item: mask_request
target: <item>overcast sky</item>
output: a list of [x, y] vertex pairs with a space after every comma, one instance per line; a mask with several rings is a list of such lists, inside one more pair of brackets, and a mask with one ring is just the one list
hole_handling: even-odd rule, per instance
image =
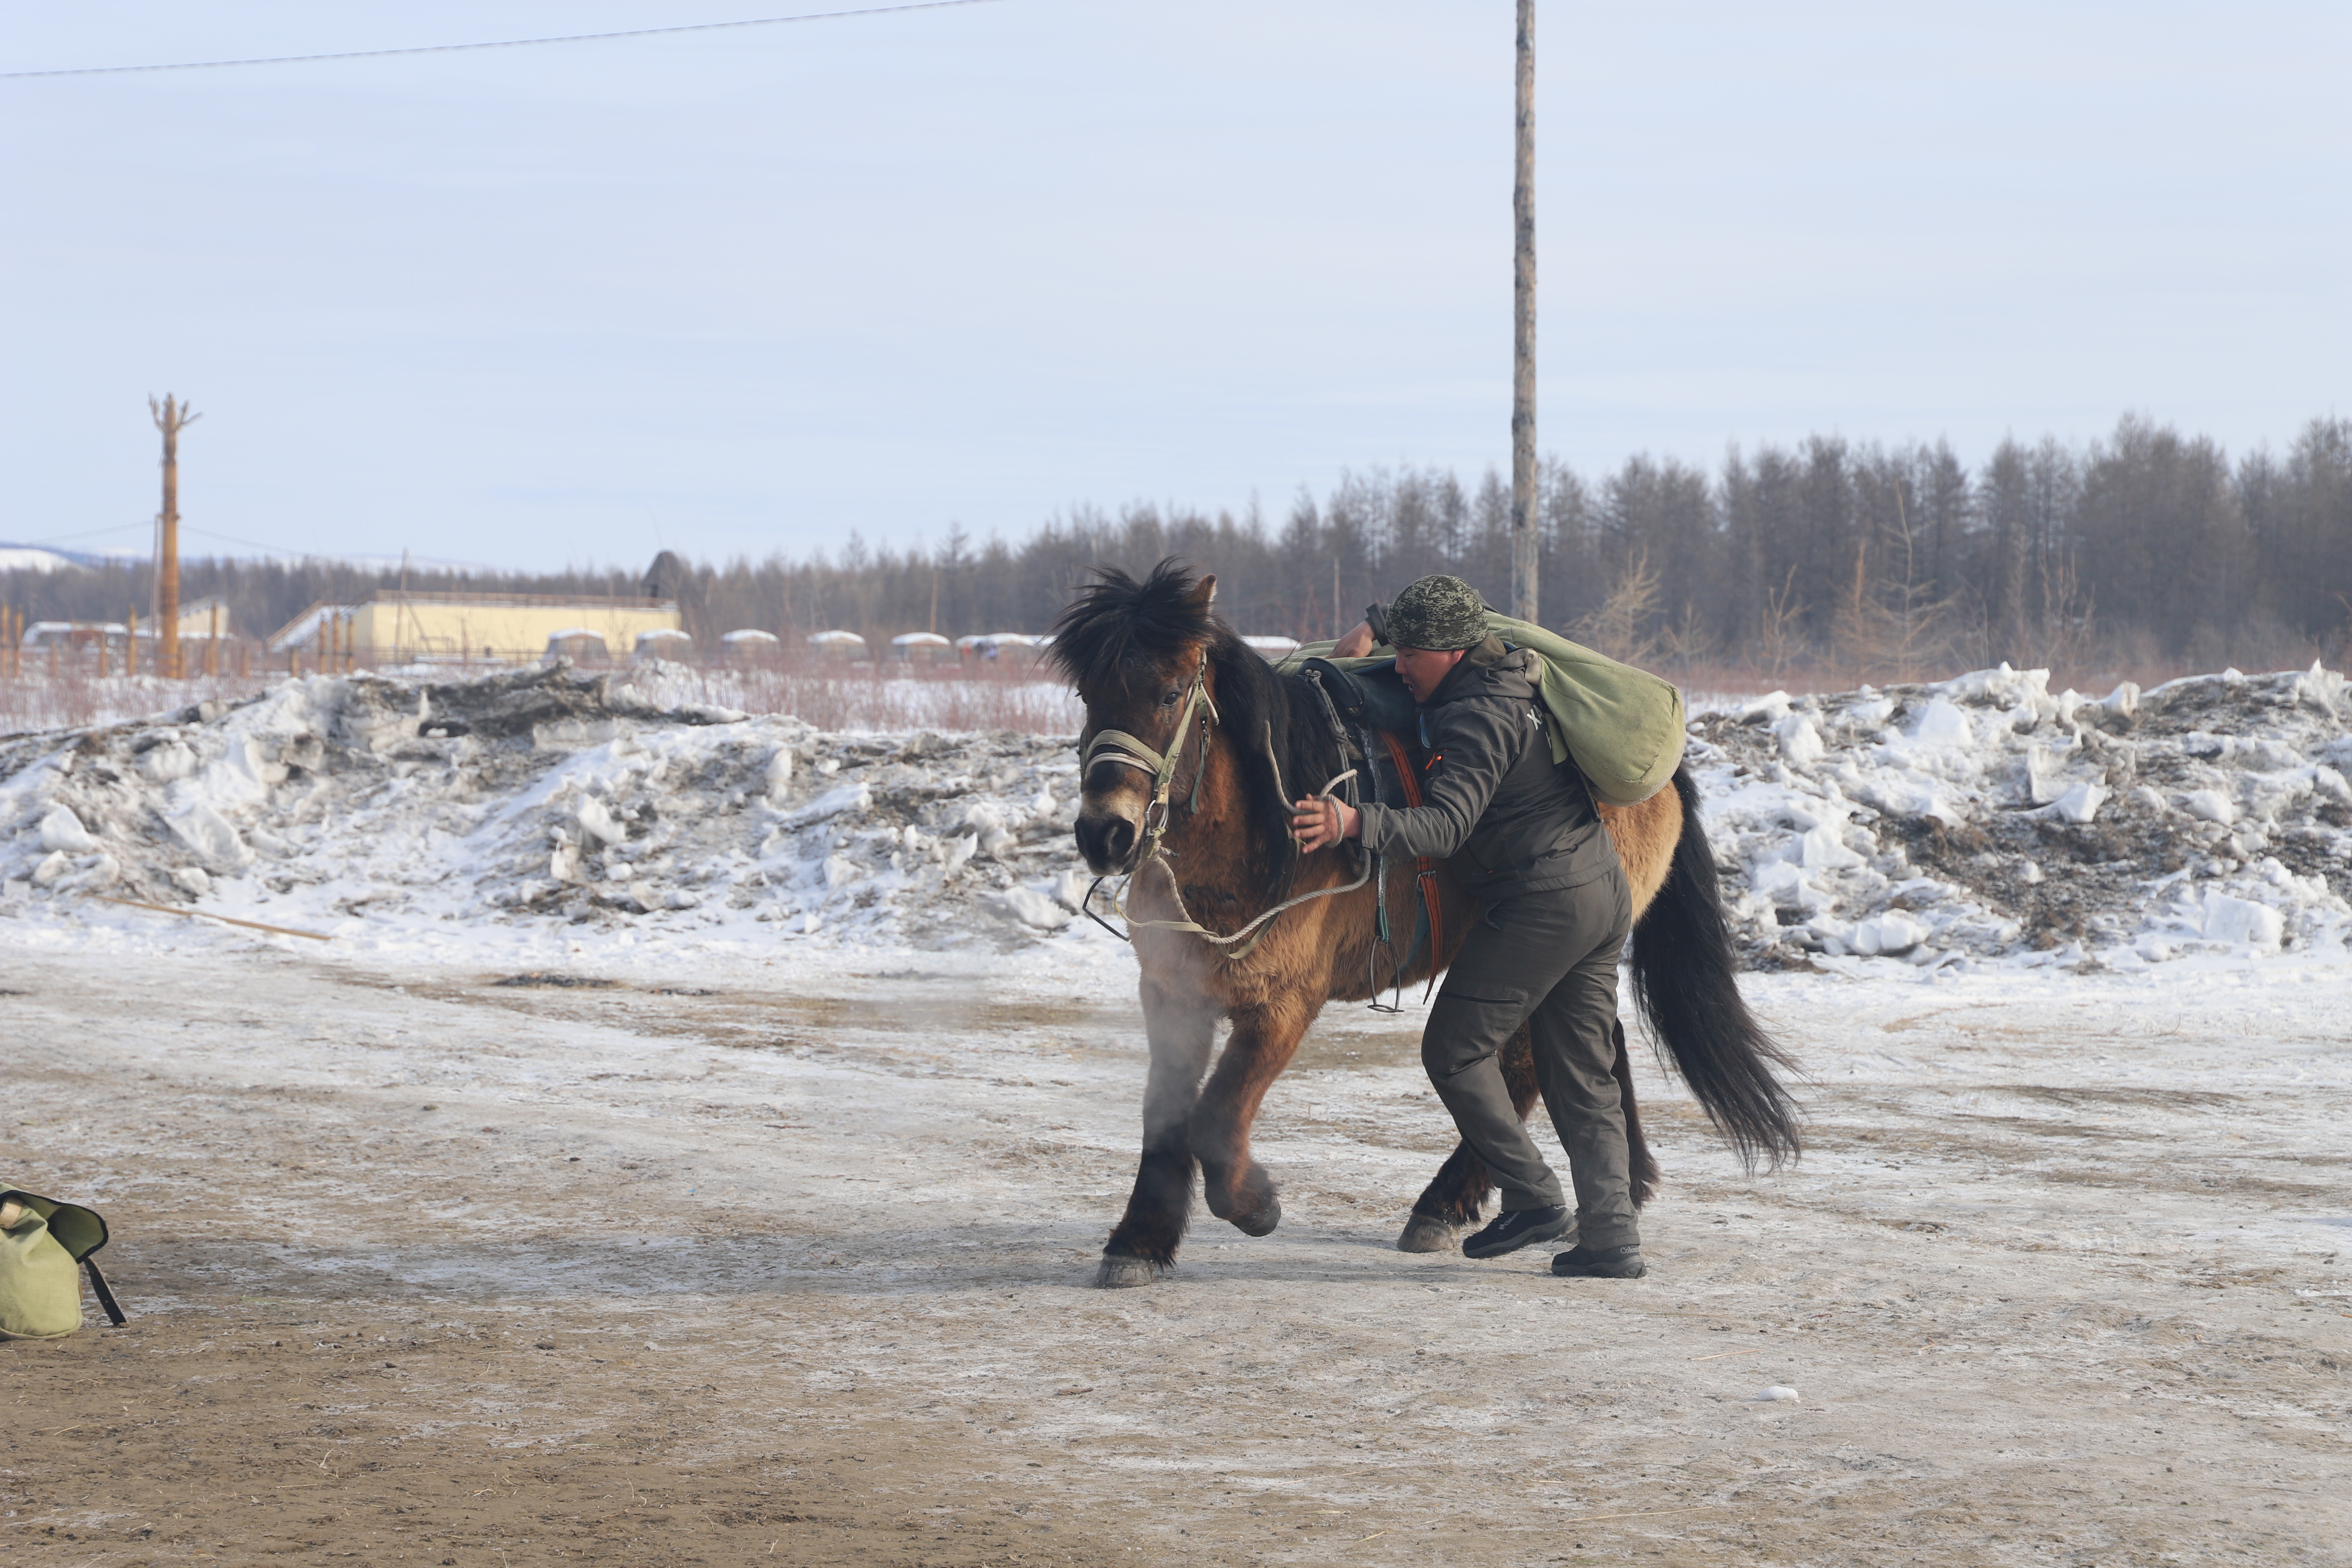
[[[1070, 505], [1144, 500], [1269, 513], [1349, 467], [1507, 461], [1511, 0], [1003, 0], [953, 9], [657, 38], [306, 65], [0, 82], [0, 538], [142, 550], [156, 500], [149, 393], [178, 392], [205, 415], [184, 442], [190, 549], [274, 548], [530, 566], [834, 549], [852, 531], [902, 546], [963, 526], [1015, 536]], [[1544, 5], [1538, 72], [1542, 447], [1588, 470], [1646, 450], [1715, 466], [1727, 448], [1823, 431], [1877, 440], [1948, 437], [1972, 462], [2007, 434], [2091, 438], [2133, 409], [2249, 449], [2352, 404], [2352, 5], [2312, 3]], [[404, 0], [403, 5], [0, 0], [0, 70], [436, 44], [785, 13], [782, 0]]]

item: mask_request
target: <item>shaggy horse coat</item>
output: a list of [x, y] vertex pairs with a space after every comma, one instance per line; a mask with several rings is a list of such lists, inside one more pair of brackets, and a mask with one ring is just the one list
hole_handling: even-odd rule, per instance
[[[1076, 684], [1087, 708], [1077, 846], [1096, 873], [1133, 872], [1127, 896], [1150, 1053], [1139, 1170], [1125, 1213], [1105, 1245], [1097, 1284], [1141, 1285], [1171, 1267], [1188, 1224], [1195, 1167], [1210, 1213], [1254, 1237], [1271, 1233], [1281, 1218], [1275, 1182], [1250, 1152], [1249, 1131], [1263, 1099], [1326, 1002], [1370, 997], [1379, 882], [1311, 900], [1278, 915], [1255, 943], [1215, 944], [1196, 934], [1145, 923], [1189, 919], [1219, 933], [1234, 932], [1286, 900], [1356, 882], [1363, 868], [1357, 846], [1301, 855], [1290, 833], [1291, 795], [1313, 795], [1349, 765], [1306, 679], [1276, 673], [1211, 611], [1216, 581], [1164, 561], [1142, 581], [1106, 567], [1058, 620], [1051, 656]], [[1787, 1062], [1740, 999], [1695, 784], [1686, 772], [1639, 806], [1599, 808], [1629, 878], [1635, 916], [1632, 959], [1642, 1008], [1654, 1033], [1712, 1121], [1749, 1164], [1791, 1159], [1799, 1148], [1792, 1104], [1770, 1068]], [[1441, 1250], [1477, 1215], [1491, 1184], [1482, 1163], [1458, 1145], [1418, 1201], [1398, 1245], [1407, 1251]], [[1458, 879], [1442, 865], [1436, 877], [1444, 944], [1422, 943], [1400, 979], [1414, 984], [1446, 967], [1478, 911]], [[1175, 763], [1162, 805], [1155, 806], [1152, 773], [1087, 750], [1103, 731], [1123, 731]], [[1617, 1056], [1637, 1205], [1649, 1197], [1658, 1175], [1640, 1128], [1622, 1031]], [[1523, 1117], [1538, 1099], [1525, 1029], [1503, 1053], [1506, 1075]], [[1415, 878], [1393, 866], [1385, 880], [1389, 923], [1400, 933], [1416, 929]], [[1223, 1019], [1232, 1032], [1211, 1069], [1215, 1027]], [[1162, 826], [1150, 863], [1137, 864]], [[1187, 700], [1197, 680], [1210, 700]]]

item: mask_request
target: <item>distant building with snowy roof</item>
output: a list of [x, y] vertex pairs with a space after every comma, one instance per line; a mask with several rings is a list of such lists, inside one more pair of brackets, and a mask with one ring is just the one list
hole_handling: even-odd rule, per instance
[[408, 593], [383, 589], [367, 599], [348, 605], [320, 601], [271, 635], [267, 644], [273, 654], [348, 645], [362, 663], [446, 662], [530, 663], [544, 657], [552, 639], [594, 638], [609, 648], [635, 648], [646, 633], [684, 633], [676, 601], [646, 598], [447, 593]]

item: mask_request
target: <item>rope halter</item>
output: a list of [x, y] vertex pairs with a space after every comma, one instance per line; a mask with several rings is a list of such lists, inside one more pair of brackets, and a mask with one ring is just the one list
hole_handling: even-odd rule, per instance
[[1081, 786], [1096, 763], [1108, 761], [1152, 775], [1152, 792], [1132, 865], [1139, 868], [1159, 853], [1160, 841], [1168, 828], [1172, 786], [1194, 714], [1200, 714], [1200, 763], [1196, 768], [1191, 808], [1197, 811], [1202, 783], [1205, 775], [1211, 727], [1222, 718], [1206, 688], [1207, 651], [1204, 647], [1175, 724], [1167, 751], [1163, 753], [1131, 733], [1115, 729], [1101, 729], [1083, 751], [1079, 775]]
[[[1189, 809], [1197, 813], [1202, 784], [1207, 771], [1211, 728], [1222, 719], [1206, 689], [1207, 651], [1204, 647], [1168, 748], [1164, 753], [1127, 731], [1105, 729], [1083, 749], [1080, 784], [1097, 761], [1109, 761], [1152, 774], [1154, 790], [1128, 872], [1128, 888], [1146, 868], [1157, 863], [1165, 878], [1179, 920], [1140, 920], [1129, 913], [1123, 894], [1109, 896], [1110, 907], [1130, 928], [1171, 930], [1197, 935], [1234, 962], [1246, 958], [1271, 930], [1271, 922], [1283, 912], [1313, 900], [1361, 889], [1371, 876], [1372, 857], [1365, 855], [1363, 871], [1353, 883], [1312, 891], [1281, 901], [1231, 934], [1220, 934], [1192, 920], [1185, 907], [1179, 882], [1160, 844], [1171, 824], [1171, 801], [1175, 775], [1194, 713], [1201, 710], [1199, 755]], [[1269, 725], [1264, 738], [1277, 792], [1287, 808], [1289, 802]], [[1108, 877], [1097, 877], [1081, 904], [1086, 913], [1114, 934], [1131, 941], [1093, 910], [1093, 896]], [[1329, 780], [1321, 793], [1328, 797], [1357, 772], [1350, 768]]]

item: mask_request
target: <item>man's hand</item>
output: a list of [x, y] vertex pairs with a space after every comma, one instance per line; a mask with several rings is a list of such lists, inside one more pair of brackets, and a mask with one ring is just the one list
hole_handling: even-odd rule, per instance
[[1341, 637], [1334, 647], [1330, 657], [1335, 658], [1361, 658], [1369, 655], [1376, 645], [1374, 635], [1369, 622], [1361, 622]]
[[1292, 830], [1302, 849], [1309, 853], [1346, 838], [1358, 837], [1360, 829], [1360, 814], [1339, 800], [1321, 796], [1296, 801]]

